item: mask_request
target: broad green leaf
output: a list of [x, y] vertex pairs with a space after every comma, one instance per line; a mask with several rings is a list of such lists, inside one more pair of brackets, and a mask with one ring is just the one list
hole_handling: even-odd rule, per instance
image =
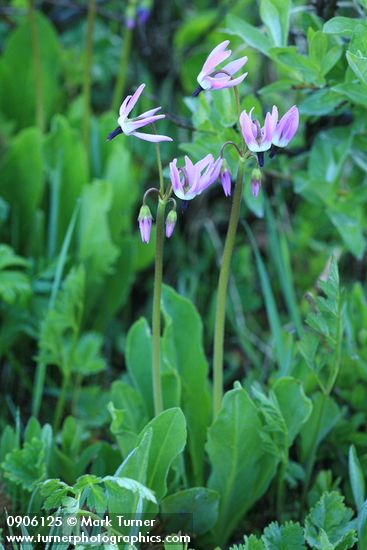
[[365, 500], [365, 481], [363, 471], [355, 448], [352, 444], [349, 449], [349, 476], [353, 494], [355, 503], [358, 511], [361, 510]]
[[305, 536], [308, 543], [311, 547], [320, 550], [324, 550], [324, 546], [320, 536], [323, 531], [327, 537], [323, 536], [324, 540], [331, 543], [330, 549], [341, 550], [347, 550], [353, 547], [356, 541], [355, 522], [350, 521], [354, 512], [345, 506], [343, 497], [336, 492], [324, 494], [316, 505], [310, 512], [305, 521]]
[[367, 56], [360, 51], [357, 52], [357, 54], [350, 52], [352, 51], [347, 51], [346, 56], [349, 65], [357, 77], [362, 83], [362, 84], [367, 85]]
[[27, 128], [18, 134], [11, 143], [9, 148], [3, 156], [0, 162], [0, 171], [1, 175], [0, 190], [1, 195], [9, 203], [11, 210], [12, 244], [16, 250], [25, 250], [28, 254], [36, 229], [36, 212], [43, 198], [44, 186], [44, 168], [42, 154], [42, 137], [40, 131], [35, 128]]
[[[33, 49], [29, 17], [22, 17], [19, 25], [11, 34], [6, 44], [0, 68], [0, 109], [6, 117], [15, 121], [18, 128], [22, 128], [33, 125], [35, 121], [35, 100], [36, 91], [34, 62], [32, 54]], [[41, 74], [40, 74], [44, 112], [46, 122], [57, 109], [60, 90], [59, 83], [59, 77], [61, 66], [61, 51], [57, 35], [50, 21], [37, 10], [35, 17], [35, 23], [39, 46]]]
[[[165, 322], [164, 334], [162, 344], [163, 351], [172, 366], [176, 368], [182, 383], [182, 409], [187, 420], [188, 438], [188, 448], [190, 453], [191, 471], [194, 482], [200, 483], [203, 476], [204, 454], [204, 447], [210, 412], [210, 399], [208, 379], [208, 365], [204, 354], [202, 342], [202, 322], [194, 306], [185, 298], [181, 296], [168, 286], [164, 286], [162, 294], [162, 306]], [[199, 393], [196, 388], [200, 388]]]
[[149, 418], [152, 418], [154, 414], [151, 367], [152, 361], [152, 356], [151, 333], [149, 325], [145, 319], [141, 318], [132, 325], [128, 332], [126, 342], [126, 361], [127, 369], [136, 389], [139, 391], [143, 399]]
[[299, 110], [301, 114], [311, 116], [320, 116], [329, 114], [333, 113], [340, 104], [342, 100], [339, 93], [338, 93], [333, 89], [322, 90], [318, 90], [307, 96], [306, 99], [301, 102], [299, 106]]
[[130, 491], [138, 494], [140, 498], [156, 503], [156, 499], [152, 491], [139, 482], [131, 478], [123, 477], [105, 476], [102, 480], [105, 485], [113, 492], [115, 491], [119, 493], [119, 491], [116, 491], [117, 488]]
[[327, 397], [320, 393], [316, 393], [313, 399], [313, 409], [311, 415], [301, 430], [301, 457], [302, 463], [306, 462], [310, 455], [315, 441], [317, 446], [324, 440], [342, 416], [342, 412], [335, 401], [331, 396]]
[[301, 382], [293, 378], [285, 377], [277, 380], [272, 389], [275, 395], [288, 430], [288, 445], [290, 446], [304, 424], [310, 417], [312, 410], [312, 401], [306, 396]]
[[57, 114], [52, 120], [50, 133], [46, 137], [44, 145], [45, 162], [47, 167], [50, 190], [50, 217], [48, 229], [48, 252], [50, 257], [54, 257], [59, 251], [63, 241], [75, 207], [76, 201], [80, 198], [82, 191], [88, 180], [87, 158], [78, 132], [71, 127], [68, 121], [64, 116]]
[[[163, 516], [165, 522], [168, 521], [168, 529], [172, 531], [190, 531], [190, 525], [193, 521], [193, 534], [198, 535], [208, 532], [215, 524], [217, 520], [220, 495], [216, 492], [203, 487], [195, 487], [180, 491], [166, 497], [161, 504], [161, 512], [164, 514], [172, 514], [172, 519], [167, 515], [167, 519]], [[187, 514], [187, 526], [184, 525], [185, 514]]]
[[323, 32], [329, 34], [336, 34], [344, 36], [350, 38], [353, 34], [356, 28], [360, 23], [360, 20], [347, 17], [340, 16], [336, 16], [326, 21], [323, 27]]
[[[148, 465], [150, 458], [150, 452], [153, 434], [153, 429], [151, 428], [144, 432], [137, 446], [128, 456], [119, 468], [115, 475], [127, 477], [138, 481], [145, 486], [147, 485], [147, 475]], [[126, 510], [132, 513], [137, 510], [139, 499], [138, 495], [125, 492], [125, 494], [119, 495], [112, 493], [109, 494], [108, 503], [108, 508], [109, 512], [119, 514]]]
[[289, 20], [291, 5], [291, 0], [261, 0], [260, 5], [260, 15], [270, 35], [275, 46], [283, 47], [287, 45], [289, 26]]
[[361, 550], [366, 547], [367, 543], [367, 502], [366, 500], [361, 508], [358, 513], [357, 523], [358, 535], [359, 546]]
[[272, 45], [267, 36], [257, 28], [251, 25], [242, 19], [230, 13], [226, 18], [226, 27], [225, 29], [226, 33], [238, 36], [251, 47], [266, 55], [271, 47]]
[[164, 411], [156, 417], [144, 428], [139, 437], [140, 442], [147, 431], [152, 431], [152, 439], [150, 447], [149, 458], [147, 469], [146, 484], [154, 492], [159, 502], [164, 497], [167, 491], [166, 479], [170, 468], [174, 460], [184, 449], [186, 442], [186, 423], [185, 418], [182, 412], [179, 408], [173, 408]]
[[224, 544], [228, 539], [238, 523], [247, 511], [265, 492], [275, 472], [278, 459], [272, 454], [265, 452], [262, 437], [262, 424], [256, 407], [244, 389], [239, 386], [225, 394], [221, 410], [218, 417], [209, 429], [207, 448], [211, 469], [208, 487], [218, 492], [221, 496], [219, 515], [218, 521], [213, 531], [213, 540], [218, 544]]
[[108, 224], [108, 213], [112, 207], [113, 194], [111, 186], [108, 182], [102, 181], [96, 181], [91, 185], [85, 187], [83, 192], [81, 205], [79, 239], [80, 239], [79, 250], [79, 256], [81, 260], [85, 265], [88, 276], [89, 285], [95, 285], [102, 282], [104, 276], [110, 273], [119, 254], [117, 247], [112, 241]]

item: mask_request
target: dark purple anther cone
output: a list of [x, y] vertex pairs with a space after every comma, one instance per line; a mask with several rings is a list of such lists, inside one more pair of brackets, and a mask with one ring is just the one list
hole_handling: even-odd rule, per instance
[[257, 152], [256, 155], [257, 153], [258, 163], [261, 168], [262, 167], [264, 166], [264, 152]]
[[273, 145], [272, 145], [269, 153], [269, 157], [270, 159], [274, 158], [277, 153], [279, 148]]
[[199, 85], [192, 94], [192, 97], [196, 97], [201, 93], [199, 92], [203, 91], [203, 88]]
[[109, 134], [107, 138], [107, 141], [110, 141], [118, 135], [122, 133], [123, 133], [121, 128], [119, 127], [117, 127], [114, 131]]
[[187, 210], [189, 205], [189, 201], [187, 200], [181, 200], [180, 207], [181, 205], [181, 211], [184, 212]]
[[150, 16], [150, 10], [146, 8], [140, 7], [138, 7], [137, 10], [137, 15], [138, 23], [140, 26], [144, 26], [147, 22]]

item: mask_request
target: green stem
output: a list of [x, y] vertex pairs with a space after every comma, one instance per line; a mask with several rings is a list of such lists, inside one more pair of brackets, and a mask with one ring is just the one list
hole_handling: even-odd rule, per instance
[[154, 279], [153, 312], [152, 321], [152, 366], [153, 388], [154, 408], [156, 416], [163, 411], [163, 403], [160, 370], [160, 359], [161, 315], [161, 294], [163, 270], [164, 227], [164, 218], [166, 203], [160, 199], [159, 200], [157, 209], [156, 230], [155, 274]]
[[316, 428], [315, 430], [310, 453], [306, 468], [305, 477], [301, 499], [300, 514], [303, 514], [305, 504], [313, 470], [316, 459], [316, 455], [318, 447], [318, 440], [327, 401], [329, 397], [327, 393], [322, 393], [322, 401], [319, 415], [317, 421]]
[[113, 113], [117, 111], [121, 104], [126, 82], [127, 71], [131, 48], [132, 38], [132, 29], [125, 27], [123, 42], [120, 59], [120, 63], [118, 75], [116, 83], [113, 98], [112, 107]]
[[288, 459], [288, 457], [282, 459], [279, 468], [278, 478], [277, 497], [277, 506], [276, 504], [278, 521], [281, 522], [282, 520], [285, 496], [285, 476]]
[[36, 107], [36, 122], [39, 129], [43, 132], [45, 127], [44, 99], [43, 92], [42, 76], [41, 57], [39, 39], [34, 7], [33, 0], [29, 0], [28, 5], [29, 6], [28, 13], [31, 31], [32, 49], [33, 64], [35, 77]]
[[87, 154], [89, 158], [89, 145], [90, 125], [91, 107], [90, 103], [91, 91], [91, 72], [92, 64], [93, 42], [93, 32], [96, 9], [96, 0], [89, 0], [88, 6], [87, 27], [86, 35], [85, 58], [83, 88], [83, 104], [84, 108], [83, 115], [83, 139], [85, 150]]
[[223, 392], [223, 352], [225, 321], [225, 313], [226, 297], [229, 278], [231, 261], [239, 218], [242, 194], [244, 164], [242, 159], [240, 159], [236, 183], [233, 198], [229, 222], [222, 260], [219, 277], [217, 293], [217, 300], [215, 322], [213, 365], [213, 414], [215, 419], [220, 411]]
[[61, 390], [57, 401], [53, 425], [53, 429], [55, 433], [58, 431], [64, 411], [66, 399], [66, 396], [68, 389], [70, 377], [69, 375], [63, 375]]

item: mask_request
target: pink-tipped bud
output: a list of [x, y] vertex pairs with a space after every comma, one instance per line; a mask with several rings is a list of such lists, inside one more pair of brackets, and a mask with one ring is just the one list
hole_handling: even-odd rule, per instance
[[166, 220], [166, 237], [169, 238], [172, 236], [176, 224], [177, 218], [177, 214], [175, 210], [171, 210], [168, 214]]
[[139, 227], [141, 238], [144, 243], [149, 243], [152, 225], [153, 218], [150, 210], [147, 205], [142, 205], [139, 214], [138, 219]]
[[227, 197], [231, 195], [231, 175], [228, 169], [224, 169], [222, 173], [221, 171], [220, 177], [225, 196]]
[[260, 190], [261, 184], [261, 172], [258, 168], [254, 168], [251, 175], [251, 185], [252, 193], [255, 198], [258, 196]]

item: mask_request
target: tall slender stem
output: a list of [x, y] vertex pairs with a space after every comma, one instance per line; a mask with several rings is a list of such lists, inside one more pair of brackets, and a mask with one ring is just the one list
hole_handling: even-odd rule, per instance
[[164, 228], [164, 218], [166, 203], [160, 199], [159, 200], [157, 209], [156, 230], [155, 274], [154, 279], [153, 312], [152, 319], [152, 366], [153, 388], [154, 408], [156, 416], [163, 411], [163, 403], [161, 383], [160, 364], [161, 311], [161, 296], [163, 269]]
[[96, 10], [96, 0], [89, 0], [88, 6], [87, 27], [86, 35], [85, 56], [83, 87], [83, 103], [84, 107], [83, 118], [83, 140], [86, 153], [89, 158], [89, 145], [90, 125], [91, 107], [90, 103], [91, 93], [91, 71], [92, 65], [93, 43], [93, 33]]
[[126, 82], [127, 71], [130, 54], [132, 39], [132, 29], [125, 26], [122, 49], [121, 52], [119, 69], [113, 97], [112, 108], [113, 112], [117, 111], [122, 101], [122, 98]]
[[233, 198], [229, 222], [222, 260], [220, 271], [217, 293], [217, 300], [215, 322], [213, 365], [213, 414], [215, 419], [220, 411], [223, 392], [223, 351], [225, 324], [225, 313], [226, 297], [229, 278], [231, 261], [240, 212], [242, 193], [244, 164], [243, 159], [240, 159], [236, 183]]
[[28, 0], [28, 13], [31, 31], [32, 49], [33, 65], [35, 78], [36, 112], [36, 122], [39, 129], [43, 132], [45, 127], [44, 97], [43, 92], [41, 58], [39, 38], [33, 0]]

